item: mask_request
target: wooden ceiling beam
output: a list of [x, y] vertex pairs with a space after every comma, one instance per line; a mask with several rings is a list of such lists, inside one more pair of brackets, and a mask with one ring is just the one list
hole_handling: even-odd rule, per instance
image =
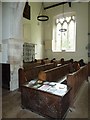
[[61, 5], [68, 3], [70, 8], [71, 6], [71, 2], [61, 2], [47, 7], [44, 7], [44, 10], [54, 7]]

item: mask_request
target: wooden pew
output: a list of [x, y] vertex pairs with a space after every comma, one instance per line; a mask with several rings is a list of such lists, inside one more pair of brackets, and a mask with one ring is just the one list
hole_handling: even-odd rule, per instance
[[19, 80], [19, 89], [21, 85], [28, 81], [29, 81], [33, 79], [37, 79], [38, 73], [41, 71], [47, 70], [52, 68], [56, 67], [56, 64], [52, 63], [48, 63], [48, 64], [41, 65], [34, 67], [31, 69], [25, 69], [19, 68], [18, 72]]
[[56, 81], [54, 82], [58, 81], [57, 82], [63, 83], [59, 81], [62, 81], [63, 77], [66, 76], [68, 76], [65, 78], [67, 78], [65, 83], [68, 83], [66, 84], [72, 88], [70, 94], [70, 106], [72, 106], [75, 100], [77, 93], [79, 90], [81, 86], [85, 80], [88, 80], [88, 66], [87, 65], [80, 67], [80, 69], [72, 73], [69, 73], [69, 68], [68, 64], [65, 64], [65, 65], [58, 67], [48, 70], [45, 71], [45, 72], [47, 76], [47, 80], [51, 82], [52, 81]]
[[26, 70], [31, 69], [36, 66], [41, 65], [41, 63], [39, 62], [34, 62], [36, 63], [32, 62], [34, 63], [26, 62], [28, 63], [23, 63], [23, 68]]
[[72, 73], [67, 75], [67, 85], [71, 87], [72, 88], [70, 92], [71, 92], [70, 95], [70, 101], [71, 105], [69, 106], [72, 106], [75, 100], [77, 93], [79, 90], [81, 86], [85, 80], [88, 80], [88, 68], [86, 64], [85, 66], [81, 67], [80, 68], [80, 69], [75, 72]]
[[23, 62], [23, 67], [25, 70], [29, 69], [33, 69], [32, 68], [43, 64], [42, 63], [41, 61], [43, 60], [45, 63], [46, 64], [50, 63], [51, 60], [45, 58], [45, 59], [40, 59], [36, 60], [36, 63], [35, 61], [31, 62]]
[[67, 64], [63, 65], [58, 67], [56, 67], [52, 69], [47, 70], [41, 69], [38, 68], [40, 67], [36, 67], [36, 69], [33, 68], [32, 70], [24, 71], [23, 69], [19, 69], [20, 75], [19, 82], [20, 80], [20, 86], [26, 82], [27, 81], [31, 81], [29, 80], [37, 78], [38, 73], [40, 70], [44, 70], [46, 74], [47, 78], [47, 81], [54, 82], [54, 81], [57, 82], [62, 81], [63, 77], [66, 76], [67, 76], [66, 82], [68, 83], [66, 84], [72, 88], [70, 94], [70, 105], [72, 106], [75, 100], [77, 93], [79, 90], [82, 84], [85, 80], [88, 80], [88, 66], [86, 65], [82, 67], [80, 67], [80, 69], [75, 72], [71, 73], [69, 73], [69, 65]]
[[54, 82], [58, 81], [57, 82], [61, 80], [62, 80], [62, 78], [66, 76], [69, 72], [69, 65], [67, 64], [57, 67], [55, 67], [55, 68], [44, 71], [45, 72], [47, 77], [47, 81], [51, 81], [49, 82], [53, 81], [52, 82], [56, 81]]
[[[54, 120], [52, 119], [58, 120], [56, 119], [61, 120], [63, 120], [65, 117], [70, 105], [69, 96], [70, 98], [70, 92], [71, 88], [69, 87], [67, 87], [67, 91], [66, 89], [64, 94], [56, 94], [55, 92], [49, 91], [39, 90], [41, 89], [35, 88], [34, 89], [33, 84], [31, 84], [31, 87], [29, 83], [27, 83], [25, 84], [21, 87], [21, 102], [22, 108], [29, 109], [29, 110], [37, 113], [43, 116], [47, 119]], [[57, 83], [58, 85], [60, 84], [58, 83]], [[53, 88], [55, 87], [54, 85]]]

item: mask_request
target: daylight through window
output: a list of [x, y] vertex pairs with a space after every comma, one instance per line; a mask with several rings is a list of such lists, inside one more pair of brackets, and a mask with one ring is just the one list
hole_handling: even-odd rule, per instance
[[59, 52], [63, 51], [70, 52], [75, 52], [76, 45], [75, 47], [76, 43], [76, 20], [74, 15], [72, 16], [68, 16], [63, 18], [61, 17], [55, 19], [55, 23], [53, 35], [52, 46], [52, 51], [55, 52]]

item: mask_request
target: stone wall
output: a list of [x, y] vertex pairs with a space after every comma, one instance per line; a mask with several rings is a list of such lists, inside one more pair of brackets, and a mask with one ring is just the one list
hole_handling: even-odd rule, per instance
[[7, 59], [8, 60], [7, 63], [10, 63], [10, 89], [11, 91], [17, 89], [19, 85], [18, 84], [18, 70], [21, 66], [22, 68], [23, 61], [22, 63], [23, 59], [23, 56], [22, 58], [23, 54], [23, 40], [16, 39], [12, 38], [5, 40], [3, 40], [3, 44], [6, 44], [8, 46], [7, 49], [8, 52]]
[[2, 38], [2, 54], [3, 54], [2, 58], [2, 62], [7, 63], [11, 64], [10, 65], [10, 89], [11, 91], [15, 90], [19, 87], [18, 84], [18, 68], [22, 67], [23, 51], [23, 25], [22, 21], [23, 17], [23, 12], [25, 4], [24, 2], [3, 2], [2, 9], [2, 27], [3, 31]]

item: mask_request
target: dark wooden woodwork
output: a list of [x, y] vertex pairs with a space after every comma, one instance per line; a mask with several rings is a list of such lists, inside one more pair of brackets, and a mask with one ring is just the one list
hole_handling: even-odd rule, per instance
[[29, 2], [26, 2], [23, 13], [23, 17], [25, 17], [25, 18], [30, 20], [30, 7], [28, 3]]
[[[49, 65], [54, 63], [51, 63], [47, 61], [45, 61], [45, 64], [41, 64], [41, 60], [40, 62], [35, 62], [29, 63], [31, 62], [23, 63], [23, 67], [26, 71], [27, 70], [37, 67], [45, 67], [43, 66], [47, 67], [45, 66], [51, 66]], [[55, 66], [56, 65], [54, 65], [54, 66]]]
[[6, 89], [10, 90], [10, 64], [6, 64], [5, 62], [5, 64], [3, 63], [1, 64], [0, 64], [2, 67], [2, 87]]
[[54, 63], [50, 63], [42, 65], [41, 65], [31, 68], [33, 69], [27, 69], [29, 68], [25, 69], [20, 68], [18, 71], [19, 81], [19, 87], [23, 85], [26, 81], [31, 81], [29, 80], [36, 79], [38, 77], [38, 73], [41, 71], [42, 71], [53, 68], [56, 66]]
[[51, 82], [52, 81], [56, 81], [54, 82], [58, 81], [57, 82], [59, 81], [69, 73], [69, 65], [67, 64], [57, 67], [54, 67], [56, 68], [50, 69], [45, 71], [47, 78], [47, 80]]
[[54, 4], [50, 6], [46, 7], [44, 7], [44, 10], [52, 8], [60, 5], [63, 5], [69, 2], [59, 2], [61, 3]]
[[88, 62], [88, 76], [90, 76], [90, 62]]
[[24, 62], [23, 64], [23, 68], [26, 70], [31, 69], [34, 67], [41, 65], [41, 63], [39, 62], [31, 62], [33, 63], [28, 62]]
[[51, 93], [48, 93], [48, 92], [33, 88], [25, 86], [26, 85], [23, 85], [21, 91], [21, 99], [22, 107], [30, 110], [42, 115], [43, 116], [50, 118], [64, 118], [68, 109], [69, 109], [70, 102], [69, 98], [70, 92], [70, 87], [68, 87], [68, 88], [65, 95], [63, 96], [56, 95]]
[[27, 79], [25, 77], [25, 73], [24, 69], [20, 68], [19, 67], [18, 73], [19, 85], [19, 89], [21, 86], [22, 85], [26, 82], [27, 82]]
[[83, 66], [78, 70], [77, 71], [67, 75], [67, 85], [71, 87], [72, 88], [70, 94], [70, 102], [71, 100], [70, 104], [72, 104], [69, 106], [72, 106], [75, 100], [77, 93], [79, 90], [81, 86], [86, 79], [87, 82], [88, 78], [88, 66], [86, 65], [84, 66]]
[[[55, 68], [44, 71], [45, 72], [47, 77], [47, 81], [52, 82], [52, 81], [56, 82], [60, 82], [62, 83], [64, 75], [65, 77], [66, 75], [66, 78], [64, 82], [63, 83], [66, 84], [72, 88], [71, 92], [70, 93], [70, 106], [72, 106], [75, 100], [77, 93], [79, 90], [81, 86], [85, 80], [88, 80], [88, 65], [83, 65], [85, 66], [80, 67], [80, 69], [74, 72], [69, 74], [69, 65], [67, 64], [57, 67], [55, 67]], [[25, 77], [26, 78], [27, 76], [29, 82], [31, 77], [29, 76], [32, 76], [32, 79], [35, 79], [34, 75], [35, 76], [36, 76], [37, 70], [38, 69], [34, 69], [31, 73], [31, 71], [27, 71], [26, 74], [22, 72], [24, 72], [22, 69], [21, 72], [22, 76], [20, 77], [21, 79], [19, 80], [24, 82], [23, 83], [23, 85], [26, 81]], [[22, 82], [21, 81], [21, 86], [22, 86]]]

